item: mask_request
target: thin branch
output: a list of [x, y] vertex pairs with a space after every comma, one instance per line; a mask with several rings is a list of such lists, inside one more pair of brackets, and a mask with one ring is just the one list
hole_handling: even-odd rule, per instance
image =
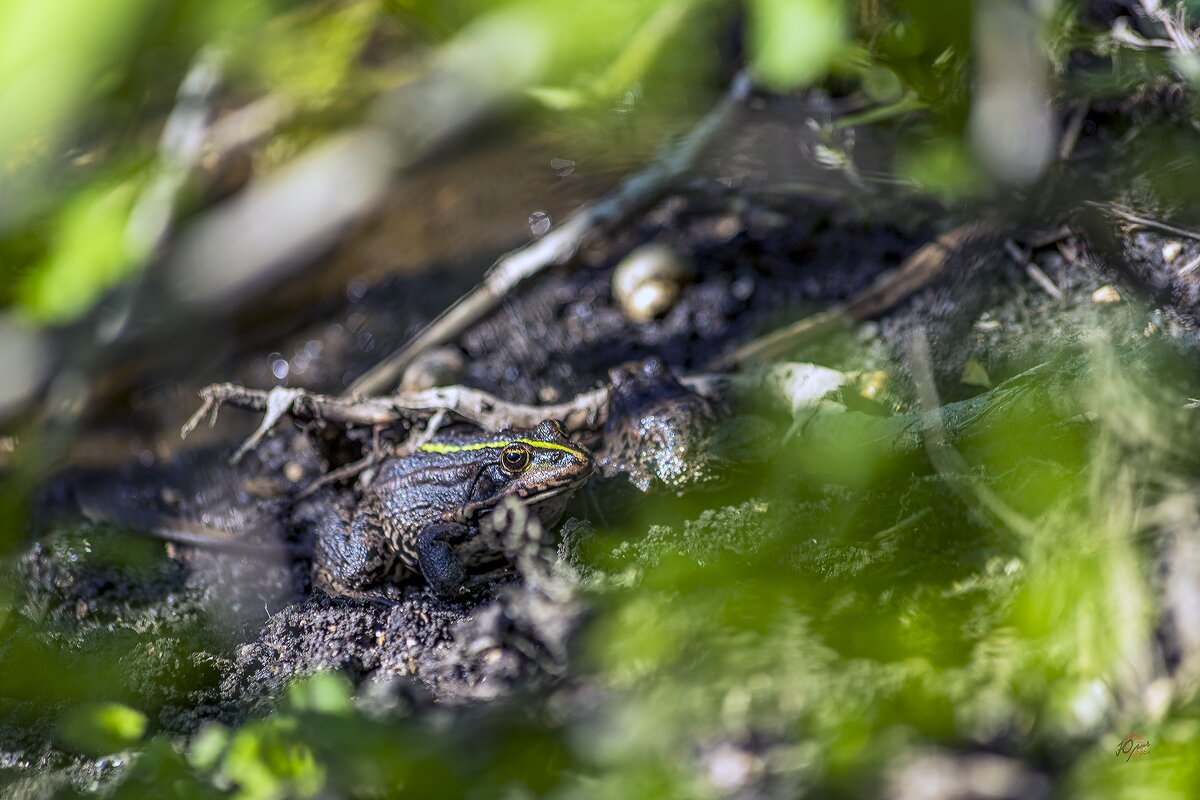
[[80, 499], [81, 511], [91, 522], [115, 525], [171, 543], [254, 558], [289, 558], [310, 556], [310, 548], [302, 543], [284, 540], [253, 538], [276, 533], [269, 528], [261, 527], [234, 533], [146, 508], [114, 503], [108, 499], [94, 499], [85, 497]]
[[296, 495], [295, 500], [299, 501], [312, 495], [322, 487], [356, 477], [365, 470], [373, 466], [380, 461], [381, 453], [373, 448], [367, 455], [360, 459], [344, 465], [325, 474], [314, 480]]
[[550, 405], [532, 405], [507, 402], [481, 390], [457, 386], [394, 395], [390, 397], [360, 398], [335, 397], [280, 387], [270, 390], [258, 390], [228, 383], [212, 384], [201, 391], [203, 404], [182, 428], [181, 435], [187, 437], [207, 415], [213, 425], [219, 407], [226, 404], [247, 410], [267, 412], [261, 425], [240, 449], [239, 453], [253, 447], [284, 415], [303, 420], [321, 420], [351, 427], [375, 427], [422, 421], [446, 410], [490, 430], [512, 427], [530, 427], [548, 418], [561, 419], [570, 430], [595, 429], [601, 424], [608, 391], [603, 388], [582, 394], [567, 402]]
[[1022, 251], [1011, 238], [1004, 241], [1004, 248], [1006, 252], [1016, 265], [1023, 267], [1027, 275], [1041, 288], [1056, 301], [1061, 302], [1064, 298], [1063, 292], [1053, 280], [1031, 259], [1028, 249]]
[[1084, 98], [1078, 102], [1070, 114], [1062, 136], [1060, 140], [1058, 153], [1059, 159], [1064, 161], [1070, 158], [1078, 141], [1091, 104], [1090, 98]]

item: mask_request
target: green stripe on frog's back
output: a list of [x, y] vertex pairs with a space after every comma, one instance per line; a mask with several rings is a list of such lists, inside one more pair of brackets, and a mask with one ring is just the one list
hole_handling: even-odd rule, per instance
[[491, 448], [500, 449], [514, 443], [520, 443], [535, 448], [560, 451], [568, 453], [579, 458], [583, 458], [583, 453], [576, 449], [555, 443], [522, 438], [513, 438], [460, 444], [454, 444], [438, 442], [430, 442], [420, 446], [418, 450], [431, 453], [448, 454], [469, 451], [474, 451]]

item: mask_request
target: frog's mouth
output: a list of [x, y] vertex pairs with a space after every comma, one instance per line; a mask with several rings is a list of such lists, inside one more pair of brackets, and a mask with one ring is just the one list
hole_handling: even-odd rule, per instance
[[571, 483], [565, 484], [554, 488], [541, 491], [532, 496], [516, 493], [518, 497], [527, 504], [531, 506], [536, 506], [567, 493], [575, 491], [583, 484], [582, 479]]
[[559, 496], [576, 491], [585, 484], [590, 477], [593, 470], [589, 470], [587, 473], [577, 476], [558, 485], [542, 489], [532, 494], [518, 491], [513, 494], [532, 507]]
[[461, 511], [466, 518], [481, 518], [490, 515], [494, 509], [507, 496], [517, 497], [527, 508], [536, 508], [550, 501], [572, 493], [581, 487], [588, 479], [594, 470], [590, 470], [585, 473], [564, 481], [557, 485], [542, 487], [531, 493], [527, 490], [523, 493], [518, 489], [511, 489], [485, 502], [476, 503], [466, 507]]

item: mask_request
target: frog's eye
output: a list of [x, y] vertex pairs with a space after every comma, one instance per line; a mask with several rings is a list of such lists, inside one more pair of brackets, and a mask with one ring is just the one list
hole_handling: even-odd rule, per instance
[[531, 458], [531, 454], [529, 448], [523, 445], [517, 444], [511, 444], [504, 447], [501, 454], [501, 465], [507, 471], [514, 474], [524, 471], [529, 465]]

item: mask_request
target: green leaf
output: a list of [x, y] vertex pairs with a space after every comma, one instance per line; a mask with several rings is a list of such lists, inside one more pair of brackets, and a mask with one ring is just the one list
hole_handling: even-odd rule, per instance
[[584, 106], [590, 98], [588, 94], [580, 90], [569, 88], [553, 86], [530, 87], [526, 92], [532, 99], [549, 109], [559, 111], [575, 109]]
[[977, 359], [971, 358], [965, 363], [960, 379], [963, 384], [988, 389], [992, 387], [992, 382], [984, 366]]
[[275, 716], [261, 722], [252, 724], [237, 731], [227, 749], [221, 768], [224, 777], [238, 786], [237, 797], [248, 800], [284, 796], [309, 797], [318, 793], [325, 782], [325, 769], [316, 760], [311, 750], [301, 739], [295, 719], [284, 716]]
[[147, 717], [139, 711], [119, 703], [96, 703], [79, 706], [70, 710], [60, 722], [59, 730], [62, 740], [70, 746], [80, 751], [95, 755], [101, 755], [125, 750], [139, 742], [144, 735], [148, 722]]
[[347, 84], [356, 66], [358, 56], [365, 44], [380, 14], [379, 3], [374, 0], [356, 0], [330, 12], [327, 5], [305, 6], [295, 13], [277, 18], [268, 26], [261, 49], [252, 54], [252, 63], [263, 75], [267, 83], [308, 108], [323, 108], [347, 91]]
[[8, 158], [16, 151], [37, 143], [48, 144], [64, 132], [94, 95], [105, 70], [112, 68], [139, 28], [139, 19], [153, 4], [147, 0], [115, 0], [101, 4], [62, 0], [41, 0], [27, 3], [16, 2], [0, 3], [0, 120], [0, 167], [9, 166]]
[[345, 678], [335, 673], [325, 672], [297, 681], [288, 687], [288, 706], [293, 710], [329, 714], [345, 714], [352, 710], [351, 687]]
[[112, 186], [104, 186], [81, 192], [60, 213], [51, 251], [31, 269], [20, 290], [20, 302], [25, 311], [36, 320], [47, 322], [66, 322], [84, 313], [101, 294], [141, 265], [144, 255], [132, 252], [126, 236], [128, 219], [137, 195], [136, 182], [131, 180]]
[[840, 0], [755, 0], [751, 7], [749, 47], [754, 71], [761, 82], [775, 89], [784, 90], [808, 84], [822, 77], [845, 43], [847, 34], [844, 10]]
[[678, 30], [690, 10], [691, 3], [677, 1], [663, 3], [652, 16], [643, 23], [618, 54], [607, 70], [595, 83], [592, 90], [595, 95], [606, 98], [616, 97], [643, 77], [664, 46]]
[[897, 75], [889, 68], [879, 65], [872, 65], [864, 74], [862, 78], [863, 91], [874, 101], [882, 103], [896, 102], [903, 95], [903, 86]]
[[980, 194], [987, 188], [987, 182], [965, 144], [958, 138], [940, 138], [930, 140], [902, 155], [898, 160], [898, 171], [916, 184], [919, 188], [948, 200], [953, 200]]
[[205, 725], [193, 739], [188, 752], [188, 763], [193, 767], [200, 770], [206, 770], [215, 766], [225, 751], [230, 740], [230, 730], [222, 725], [214, 723]]

